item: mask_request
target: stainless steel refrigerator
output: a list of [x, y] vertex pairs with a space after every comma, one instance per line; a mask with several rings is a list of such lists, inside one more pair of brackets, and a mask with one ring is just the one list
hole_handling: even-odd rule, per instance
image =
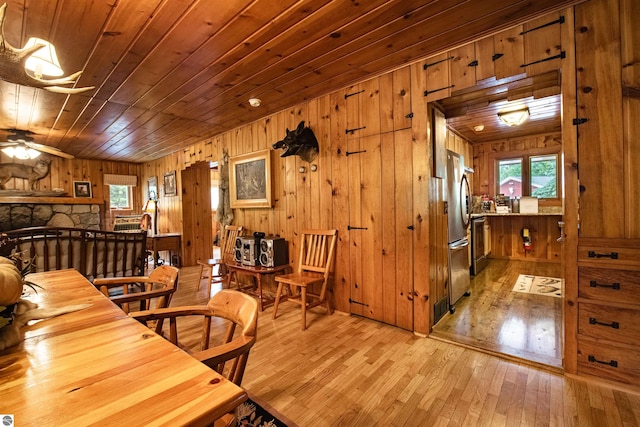
[[468, 181], [465, 173], [464, 160], [463, 156], [448, 150], [447, 155], [447, 182], [448, 224], [449, 280], [449, 311], [453, 313], [455, 304], [463, 295], [468, 294], [470, 286], [469, 243], [467, 236], [467, 230], [470, 218], [470, 190]]

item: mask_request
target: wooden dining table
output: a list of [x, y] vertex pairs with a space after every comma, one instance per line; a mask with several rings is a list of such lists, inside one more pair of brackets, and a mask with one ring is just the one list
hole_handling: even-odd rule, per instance
[[91, 304], [86, 308], [47, 319], [30, 322], [24, 329], [24, 341], [19, 345], [0, 352], [0, 414], [13, 415], [16, 426], [70, 426], [109, 425], [144, 426], [208, 425], [246, 400], [246, 392], [126, 314], [74, 269], [30, 274], [27, 279], [41, 287], [26, 298], [44, 308], [58, 308], [71, 305]]

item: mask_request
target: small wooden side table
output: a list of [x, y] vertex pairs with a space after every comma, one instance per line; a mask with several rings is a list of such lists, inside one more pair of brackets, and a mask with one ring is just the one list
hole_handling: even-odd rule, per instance
[[[252, 295], [259, 299], [260, 305], [260, 310], [263, 311], [265, 307], [272, 305], [275, 301], [275, 297], [267, 297], [263, 294], [262, 283], [261, 279], [263, 275], [272, 274], [285, 274], [288, 270], [292, 270], [290, 265], [287, 264], [274, 267], [270, 267], [243, 265], [239, 263], [228, 263], [227, 265], [228, 271], [225, 288], [229, 288], [233, 276], [239, 290]], [[238, 280], [238, 274], [244, 274], [255, 278], [256, 288], [254, 292], [252, 287], [241, 287]]]
[[158, 252], [161, 251], [169, 251], [169, 264], [172, 265], [172, 257], [175, 251], [177, 255], [178, 261], [178, 267], [180, 267], [181, 259], [181, 233], [165, 233], [163, 234], [158, 234], [147, 237], [147, 250], [149, 250], [153, 253], [154, 267], [158, 267], [160, 258]]

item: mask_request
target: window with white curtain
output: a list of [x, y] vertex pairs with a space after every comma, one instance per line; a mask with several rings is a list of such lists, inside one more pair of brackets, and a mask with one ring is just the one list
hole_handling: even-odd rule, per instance
[[104, 184], [109, 186], [109, 201], [111, 209], [132, 209], [133, 205], [132, 188], [137, 186], [137, 176], [133, 175], [104, 174], [103, 179]]

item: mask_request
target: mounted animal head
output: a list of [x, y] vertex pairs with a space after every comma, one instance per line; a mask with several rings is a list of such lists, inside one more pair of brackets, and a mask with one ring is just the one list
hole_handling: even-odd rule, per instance
[[275, 149], [280, 149], [281, 147], [284, 151], [281, 157], [296, 155], [300, 156], [302, 160], [309, 162], [313, 161], [318, 156], [319, 148], [317, 140], [312, 130], [308, 127], [304, 127], [304, 121], [301, 121], [298, 126], [294, 131], [290, 131], [287, 127], [285, 138], [277, 142], [271, 146]]

